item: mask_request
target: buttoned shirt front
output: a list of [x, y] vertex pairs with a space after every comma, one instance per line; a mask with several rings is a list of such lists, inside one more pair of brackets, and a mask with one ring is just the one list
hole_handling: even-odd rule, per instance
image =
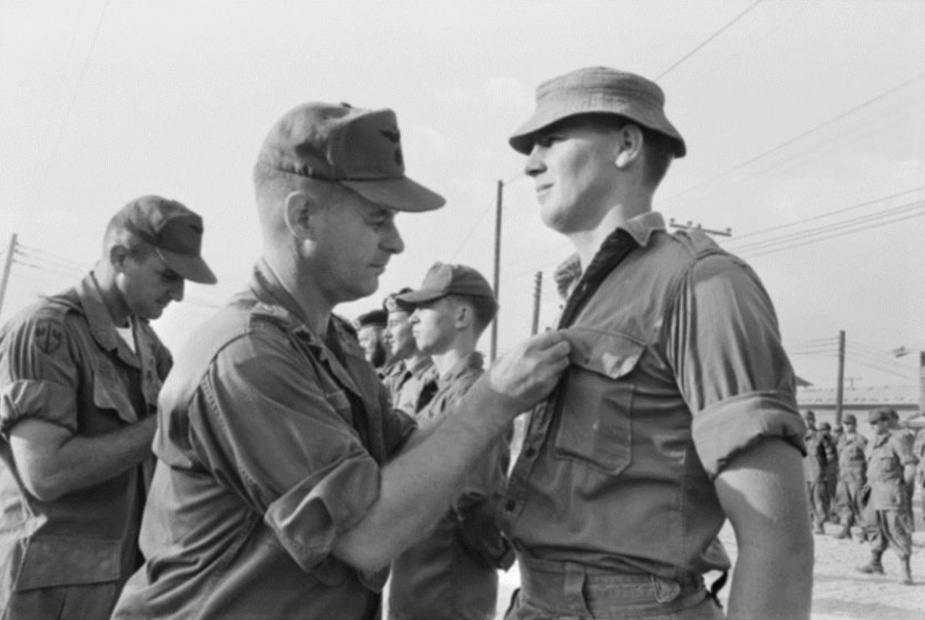
[[[62, 427], [77, 437], [98, 437], [124, 428], [156, 412], [157, 394], [172, 364], [171, 356], [145, 320], [130, 317], [136, 351], [132, 351], [118, 335], [91, 273], [77, 287], [32, 305], [8, 322], [0, 332], [0, 528], [0, 611], [14, 594], [40, 588], [79, 587], [110, 583], [121, 584], [141, 563], [136, 538], [154, 459], [125, 470], [100, 483], [46, 502], [34, 497], [23, 486], [9, 443], [11, 430], [22, 420], [35, 419]], [[116, 601], [113, 595], [92, 614], [107, 615]], [[18, 608], [17, 613], [35, 618], [30, 611]], [[81, 596], [79, 588], [68, 596]]]
[[867, 461], [866, 457], [867, 439], [857, 432], [843, 434], [839, 441], [838, 449], [839, 459], [839, 478], [846, 481], [854, 481], [863, 484], [866, 479], [866, 469]]
[[890, 431], [884, 434], [875, 436], [871, 443], [868, 456], [867, 476], [871, 489], [870, 503], [874, 510], [899, 510], [907, 507], [908, 495], [905, 490], [904, 477], [904, 467], [910, 465], [915, 465], [916, 460], [906, 440], [898, 432]]
[[383, 381], [388, 388], [393, 406], [413, 416], [427, 406], [438, 389], [438, 373], [429, 356], [422, 355], [412, 364], [407, 360], [402, 360], [388, 376]]
[[797, 413], [793, 372], [782, 347], [772, 304], [754, 272], [742, 261], [724, 252], [701, 232], [667, 234], [660, 214], [647, 213], [623, 224], [605, 242], [569, 297], [558, 328], [571, 345], [570, 366], [553, 395], [533, 411], [521, 452], [510, 478], [502, 519], [519, 556], [580, 564], [621, 573], [648, 574], [686, 582], [709, 570], [727, 570], [729, 560], [716, 537], [725, 518], [712, 482], [735, 455], [765, 438], [781, 438], [802, 452], [805, 426]]
[[388, 572], [361, 573], [331, 554], [340, 536], [361, 521], [379, 497], [381, 466], [397, 452], [415, 428], [412, 418], [390, 409], [388, 396], [349, 330], [334, 317], [324, 339], [308, 329], [297, 304], [262, 261], [256, 268], [252, 283], [201, 329], [178, 356], [176, 368], [163, 389], [155, 452], [159, 459], [140, 537], [147, 564], [128, 582], [113, 618], [250, 620], [292, 618], [372, 619], [378, 616], [381, 590]]
[[[393, 562], [389, 601], [389, 615], [392, 620], [490, 620], [495, 616], [498, 585], [497, 568], [508, 568], [513, 560], [513, 555], [500, 530], [497, 513], [509, 463], [508, 437], [502, 436], [494, 441], [470, 473], [463, 488], [450, 509], [431, 532], [404, 552]], [[474, 351], [439, 378], [439, 389], [430, 405], [418, 414], [418, 422], [423, 426], [436, 421], [455, 405], [484, 372], [482, 356]]]

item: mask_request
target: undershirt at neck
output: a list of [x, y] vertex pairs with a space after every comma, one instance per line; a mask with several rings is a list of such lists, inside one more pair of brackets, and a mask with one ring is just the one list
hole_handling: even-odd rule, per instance
[[127, 344], [129, 348], [132, 352], [136, 352], [133, 331], [131, 323], [126, 327], [120, 327], [116, 326], [116, 331], [123, 341]]

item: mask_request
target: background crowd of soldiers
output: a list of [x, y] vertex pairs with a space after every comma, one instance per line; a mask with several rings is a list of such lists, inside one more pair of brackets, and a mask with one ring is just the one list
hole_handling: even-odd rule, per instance
[[[874, 433], [871, 441], [857, 431], [857, 418], [852, 414], [845, 415], [842, 425], [833, 428], [827, 421], [817, 426], [814, 411], [805, 412], [807, 457], [803, 460], [811, 513], [815, 534], [825, 534], [824, 524], [828, 522], [840, 527], [834, 537], [838, 539], [853, 539], [852, 528], [856, 528], [859, 542], [870, 544], [871, 556], [867, 564], [858, 567], [858, 571], [867, 574], [884, 574], [882, 556], [886, 548], [892, 548], [899, 557], [901, 566], [900, 583], [913, 584], [910, 566], [911, 534], [915, 527], [913, 500], [916, 485], [925, 487], [925, 431], [917, 432], [901, 426], [898, 413], [894, 409], [883, 407], [870, 412], [868, 419]], [[925, 493], [922, 493], [923, 510], [925, 508]]]

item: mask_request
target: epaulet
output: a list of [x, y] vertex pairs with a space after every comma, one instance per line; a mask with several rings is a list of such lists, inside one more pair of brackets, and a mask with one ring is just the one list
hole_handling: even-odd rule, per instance
[[684, 247], [693, 256], [699, 257], [712, 254], [725, 253], [723, 249], [706, 233], [696, 228], [682, 229], [672, 233], [672, 237]]
[[287, 329], [298, 327], [302, 323], [293, 314], [281, 306], [258, 302], [252, 306], [249, 313], [252, 320], [262, 321], [271, 323]]
[[35, 311], [35, 317], [63, 321], [66, 315], [72, 312], [83, 313], [83, 309], [79, 301], [76, 291], [66, 291], [68, 292], [52, 296], [43, 297], [43, 301]]

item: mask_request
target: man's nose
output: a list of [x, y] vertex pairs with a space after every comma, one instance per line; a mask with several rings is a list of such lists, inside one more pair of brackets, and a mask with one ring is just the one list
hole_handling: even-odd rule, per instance
[[545, 165], [543, 162], [543, 148], [535, 143], [532, 149], [525, 164], [524, 172], [528, 176], [533, 177], [545, 170]]
[[388, 229], [385, 233], [382, 243], [383, 248], [394, 254], [398, 254], [403, 252], [405, 246], [400, 234], [394, 222], [390, 222]]
[[170, 298], [177, 302], [183, 301], [185, 285], [185, 280], [180, 279], [170, 287]]

